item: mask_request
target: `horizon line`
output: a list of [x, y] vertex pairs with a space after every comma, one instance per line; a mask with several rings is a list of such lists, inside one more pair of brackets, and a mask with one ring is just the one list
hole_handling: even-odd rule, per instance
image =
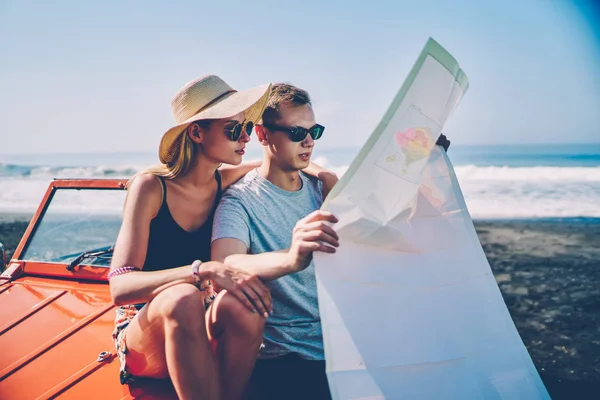
[[[563, 146], [567, 145], [576, 146], [590, 145], [595, 146], [600, 146], [600, 141], [594, 142], [538, 142], [516, 143], [467, 143], [467, 144], [452, 142], [451, 147], [509, 147], [522, 146], [526, 147], [541, 146]], [[89, 151], [75, 151], [53, 152], [28, 152], [0, 153], [0, 156], [11, 156], [26, 155], [30, 156], [41, 155], [74, 155], [97, 154], [148, 154], [159, 151], [156, 149], [143, 150], [131, 151], [123, 150], [111, 151], [107, 150]], [[327, 146], [318, 149], [323, 150], [355, 150], [361, 148], [358, 146], [339, 146], [337, 147]]]

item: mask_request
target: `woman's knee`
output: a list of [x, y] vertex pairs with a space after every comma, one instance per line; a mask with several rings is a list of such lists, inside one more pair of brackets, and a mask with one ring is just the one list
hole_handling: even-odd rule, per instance
[[249, 338], [256, 338], [262, 340], [264, 329], [266, 319], [260, 315], [249, 310], [245, 305], [232, 295], [225, 293], [220, 293], [218, 300], [218, 311], [219, 319], [223, 319], [224, 329], [233, 329], [236, 334], [238, 333]]
[[204, 311], [205, 313], [204, 299], [200, 292], [195, 286], [188, 284], [180, 284], [168, 288], [159, 293], [152, 301], [153, 308], [159, 313], [161, 318], [167, 323], [192, 329], [199, 329], [204, 326]]

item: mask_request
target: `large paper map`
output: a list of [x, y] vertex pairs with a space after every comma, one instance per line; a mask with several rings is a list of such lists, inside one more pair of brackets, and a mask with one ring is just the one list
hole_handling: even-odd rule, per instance
[[549, 396], [512, 321], [477, 237], [451, 164], [446, 154], [434, 145], [444, 124], [467, 89], [468, 81], [455, 59], [431, 38], [384, 117], [338, 184], [333, 189], [323, 206], [340, 218], [335, 227], [340, 237], [340, 247], [335, 255], [317, 254], [315, 260], [329, 384], [334, 399], [545, 399]]

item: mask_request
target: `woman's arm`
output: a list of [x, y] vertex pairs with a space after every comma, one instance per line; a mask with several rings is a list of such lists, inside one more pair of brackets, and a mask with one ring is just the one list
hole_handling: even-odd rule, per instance
[[243, 163], [239, 165], [234, 165], [224, 164], [218, 169], [221, 174], [222, 182], [222, 188], [225, 189], [238, 180], [254, 169], [259, 167], [262, 163], [262, 161], [253, 161], [251, 162]]
[[[123, 220], [115, 246], [111, 267], [115, 268], [130, 266], [141, 268], [145, 262], [149, 233], [150, 222], [157, 214], [162, 201], [162, 193], [161, 186], [156, 177], [150, 174], [140, 174], [134, 178], [129, 186], [123, 212]], [[115, 304], [120, 305], [146, 302], [171, 285], [186, 282], [195, 283], [190, 267], [153, 272], [145, 272], [137, 271], [113, 277], [110, 282], [110, 290]]]
[[325, 169], [315, 163], [311, 161], [308, 167], [302, 171], [307, 174], [317, 178], [323, 183], [322, 193], [323, 195], [323, 199], [325, 199], [330, 191], [333, 187], [339, 180], [336, 174], [331, 171]]
[[[157, 214], [162, 201], [161, 186], [153, 175], [141, 174], [131, 182], [124, 208], [122, 225], [116, 242], [111, 265], [112, 269], [128, 266], [141, 268], [145, 261], [151, 221]], [[163, 290], [171, 286], [183, 283], [196, 284], [197, 282], [190, 265], [158, 271], [137, 271], [113, 277], [110, 281], [110, 290], [113, 301], [116, 305], [143, 303], [148, 302]], [[216, 262], [201, 263], [198, 280], [203, 281], [209, 279], [214, 281], [216, 285], [234, 295], [251, 310], [259, 310], [263, 315], [272, 307], [268, 290], [260, 280], [241, 270]]]

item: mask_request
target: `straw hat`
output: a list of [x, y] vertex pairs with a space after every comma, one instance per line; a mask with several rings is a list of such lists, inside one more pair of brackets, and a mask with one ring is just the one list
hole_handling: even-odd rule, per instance
[[269, 97], [271, 85], [267, 84], [239, 92], [233, 89], [229, 85], [216, 75], [207, 75], [188, 82], [178, 91], [171, 102], [172, 110], [177, 124], [168, 130], [162, 137], [159, 148], [159, 158], [162, 163], [170, 164], [179, 150], [184, 131], [193, 122], [208, 119], [218, 119], [230, 117], [244, 111], [246, 121], [252, 121], [255, 125], [261, 117]]

